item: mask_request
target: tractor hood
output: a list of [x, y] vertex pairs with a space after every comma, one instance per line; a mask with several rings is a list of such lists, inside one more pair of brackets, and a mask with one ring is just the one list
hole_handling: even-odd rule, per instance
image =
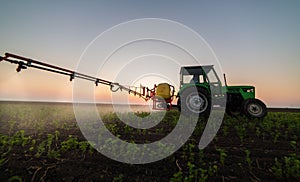
[[228, 94], [241, 94], [241, 96], [242, 96], [244, 100], [251, 98], [255, 98], [255, 87], [253, 86], [229, 86], [225, 87], [225, 89]]
[[255, 91], [255, 87], [253, 86], [226, 86], [227, 91], [229, 92], [233, 92], [238, 91], [238, 93], [241, 89], [245, 92], [253, 92]]

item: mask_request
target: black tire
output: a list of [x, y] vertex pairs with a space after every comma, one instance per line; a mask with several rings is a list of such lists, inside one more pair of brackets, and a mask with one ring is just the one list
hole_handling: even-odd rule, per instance
[[243, 109], [243, 112], [247, 117], [252, 118], [262, 118], [266, 116], [267, 114], [267, 109], [265, 104], [261, 101], [257, 99], [248, 99], [244, 101], [242, 105]]
[[183, 114], [190, 115], [190, 114], [195, 115], [200, 115], [209, 116], [211, 108], [211, 102], [210, 97], [206, 89], [198, 87], [189, 87], [191, 88], [186, 88], [180, 96], [180, 100], [181, 112], [183, 112]]

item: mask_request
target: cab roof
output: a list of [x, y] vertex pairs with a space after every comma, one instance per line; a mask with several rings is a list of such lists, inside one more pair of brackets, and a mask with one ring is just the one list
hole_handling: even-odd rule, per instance
[[192, 75], [199, 74], [199, 75], [209, 72], [212, 68], [213, 70], [213, 65], [204, 65], [202, 66], [187, 66], [181, 67], [180, 72], [180, 74], [187, 75]]

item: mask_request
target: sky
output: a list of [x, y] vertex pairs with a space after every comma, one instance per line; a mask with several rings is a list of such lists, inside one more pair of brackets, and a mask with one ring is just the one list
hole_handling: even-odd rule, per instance
[[[262, 100], [270, 107], [300, 107], [300, 60], [300, 1], [294, 0], [285, 1], [275, 0], [264, 0], [240, 1], [234, 0], [220, 1], [113, 1], [9, 1], [2, 0], [0, 8], [0, 54], [4, 55], [5, 51], [71, 69], [76, 69], [82, 53], [95, 38], [105, 31], [121, 23], [136, 19], [149, 18], [160, 18], [178, 22], [190, 28], [199, 34], [211, 47], [218, 59], [222, 69], [226, 73], [228, 85], [252, 85], [256, 87], [256, 97]], [[73, 83], [63, 76], [32, 69], [16, 73], [15, 66], [5, 62], [0, 62], [0, 100], [57, 101], [72, 101], [72, 93]], [[120, 64], [116, 62], [110, 66], [103, 67], [104, 72], [96, 76], [113, 81], [117, 79], [125, 81], [128, 75], [135, 70], [124, 70], [120, 79], [115, 76], [121, 70], [113, 67]], [[171, 82], [178, 90], [179, 82], [179, 65], [166, 68], [165, 73], [172, 76], [164, 80]], [[109, 87], [99, 86], [94, 96], [104, 102], [111, 102]], [[140, 79], [135, 75], [136, 79], [124, 84], [134, 84], [139, 85], [143, 80], [147, 86], [163, 79], [149, 76], [146, 80]], [[151, 70], [156, 69], [144, 63], [137, 62], [133, 68]], [[128, 98], [125, 93], [117, 95], [117, 99]], [[139, 50], [143, 49], [137, 45], [130, 50]], [[149, 29], [155, 31], [158, 27], [152, 27]], [[129, 98], [135, 102], [139, 99]], [[159, 56], [158, 61], [164, 59]], [[92, 61], [89, 66], [93, 68]], [[155, 54], [150, 57], [155, 59]]]

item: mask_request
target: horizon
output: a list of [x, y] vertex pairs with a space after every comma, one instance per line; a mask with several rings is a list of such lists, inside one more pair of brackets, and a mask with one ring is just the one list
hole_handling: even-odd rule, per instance
[[[94, 104], [99, 105], [97, 104], [110, 105], [128, 105], [127, 103], [120, 103], [102, 102], [80, 102], [64, 101], [42, 100], [0, 100], [0, 102], [12, 102], [29, 103], [43, 103], [60, 104]], [[272, 107], [267, 106], [268, 109], [293, 109], [300, 110], [300, 107], [281, 106], [270, 106]], [[129, 105], [135, 106], [149, 106], [149, 105], [138, 103], [129, 103]], [[175, 104], [171, 104], [175, 107], [178, 106]], [[151, 102], [150, 100], [149, 102]]]

